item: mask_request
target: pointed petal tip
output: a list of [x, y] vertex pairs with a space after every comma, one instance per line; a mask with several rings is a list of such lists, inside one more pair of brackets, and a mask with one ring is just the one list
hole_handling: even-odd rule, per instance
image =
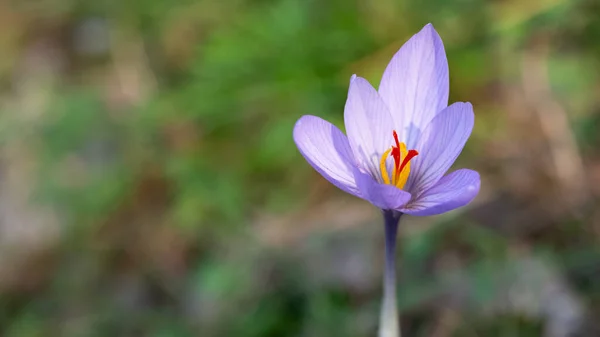
[[428, 23], [423, 27], [419, 33], [416, 34], [421, 35], [428, 35], [432, 37], [434, 39], [441, 39], [439, 35], [439, 34], [435, 28], [432, 23]]
[[373, 87], [372, 86], [369, 81], [365, 78], [357, 75], [358, 74], [353, 74], [350, 79], [350, 87], [352, 87], [354, 85], [358, 85], [361, 87], [363, 87], [366, 83], [369, 87]]
[[296, 122], [293, 128], [292, 133], [292, 137], [298, 148], [300, 148], [304, 138], [306, 138], [307, 129], [310, 124], [315, 122], [318, 117], [310, 115], [302, 115]]
[[472, 103], [467, 101], [468, 102], [459, 102], [465, 105], [467, 107], [465, 108], [472, 109], [473, 109], [473, 107]]
[[473, 106], [471, 102], [463, 102], [459, 101], [453, 103], [445, 109], [443, 110], [445, 110], [451, 107], [455, 110], [460, 110], [464, 113], [469, 113], [474, 114], [474, 110]]
[[305, 137], [315, 129], [315, 125], [319, 125], [324, 123], [329, 124], [330, 123], [317, 116], [307, 114], [300, 117], [296, 122], [293, 128], [292, 134], [293, 138], [296, 143], [302, 142]]
[[474, 180], [473, 184], [469, 185], [469, 191], [478, 191], [480, 190], [481, 182], [481, 177], [478, 171], [470, 170], [472, 171], [473, 179]]
[[466, 194], [467, 193], [473, 196], [471, 199], [467, 201], [465, 205], [471, 202], [478, 194], [480, 190], [481, 184], [481, 180], [480, 175], [478, 172], [473, 170], [469, 170], [470, 175], [471, 183], [466, 186], [464, 190]]
[[293, 137], [296, 138], [300, 128], [302, 127], [304, 123], [305, 123], [310, 119], [314, 118], [317, 116], [307, 115], [303, 115], [298, 119], [294, 125], [293, 130]]

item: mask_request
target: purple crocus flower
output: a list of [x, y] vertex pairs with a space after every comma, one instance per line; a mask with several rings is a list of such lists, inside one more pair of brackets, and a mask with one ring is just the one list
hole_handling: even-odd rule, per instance
[[300, 118], [295, 125], [293, 136], [299, 150], [308, 162], [327, 180], [342, 190], [365, 200], [382, 209], [414, 215], [433, 215], [443, 213], [468, 204], [478, 193], [480, 186], [480, 175], [473, 170], [461, 169], [445, 175], [462, 150], [472, 130], [474, 119], [471, 103], [456, 102], [448, 107], [449, 78], [447, 61], [442, 41], [432, 25], [428, 24], [401, 47], [386, 68], [379, 89], [375, 90], [363, 77], [352, 76], [344, 112], [344, 118], [347, 137], [334, 125], [316, 116], [306, 115]]
[[449, 78], [447, 61], [442, 41], [432, 25], [428, 24], [401, 47], [394, 56], [384, 72], [379, 89], [375, 90], [366, 79], [352, 75], [344, 116], [347, 137], [335, 126], [319, 117], [307, 115], [300, 118], [294, 128], [293, 136], [298, 148], [307, 161], [325, 178], [341, 190], [366, 200], [383, 210], [385, 225], [385, 261], [384, 290], [379, 333], [379, 337], [400, 337], [397, 315], [394, 260], [398, 224], [401, 214], [422, 215], [433, 215], [443, 213], [465, 205], [474, 199], [480, 189], [480, 176], [473, 170], [461, 169], [445, 175], [462, 150], [473, 128], [474, 116], [471, 104], [459, 102], [448, 106]]

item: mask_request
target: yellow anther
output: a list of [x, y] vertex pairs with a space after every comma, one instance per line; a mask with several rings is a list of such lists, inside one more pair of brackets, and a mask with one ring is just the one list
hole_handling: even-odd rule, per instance
[[386, 161], [389, 155], [392, 150], [392, 148], [391, 148], [386, 151], [383, 154], [380, 161], [380, 168], [385, 185], [386, 184], [390, 184], [390, 182], [389, 175], [387, 170]]

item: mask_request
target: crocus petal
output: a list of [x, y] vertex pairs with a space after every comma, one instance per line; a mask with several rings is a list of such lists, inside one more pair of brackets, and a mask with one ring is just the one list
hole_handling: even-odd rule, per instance
[[461, 169], [449, 174], [445, 176], [433, 187], [416, 200], [411, 202], [406, 208], [401, 210], [404, 213], [419, 216], [424, 216], [440, 214], [466, 205], [472, 201], [478, 193], [480, 188], [480, 176], [476, 171], [465, 169]]
[[293, 131], [293, 138], [300, 152], [312, 167], [331, 183], [346, 192], [358, 196], [359, 192], [355, 182], [353, 173], [354, 159], [350, 146], [346, 137], [337, 127], [326, 121], [318, 117], [309, 115], [305, 115], [297, 121]]
[[447, 171], [458, 157], [471, 133], [474, 122], [474, 115], [472, 105], [469, 103], [457, 102], [448, 107], [438, 114], [424, 130], [415, 148], [420, 153], [411, 162], [411, 172], [405, 189], [411, 192], [415, 197], [419, 197], [421, 193], [432, 187]]
[[411, 194], [392, 185], [381, 184], [374, 180], [372, 176], [369, 174], [361, 172], [357, 167], [354, 171], [354, 175], [356, 183], [360, 191], [362, 198], [370, 202], [377, 207], [384, 210], [391, 209], [401, 209], [410, 200]]
[[348, 96], [345, 107], [344, 118], [347, 135], [356, 160], [361, 167], [377, 179], [381, 179], [379, 166], [381, 156], [393, 143], [393, 135], [392, 137], [393, 124], [392, 119], [386, 106], [375, 89], [371, 86], [367, 80], [353, 75], [351, 81]]
[[413, 148], [425, 126], [443, 109], [448, 105], [449, 82], [448, 65], [442, 40], [432, 25], [428, 24], [418, 33], [408, 40], [394, 56], [384, 72], [379, 89], [379, 93], [389, 109], [395, 124], [396, 129], [400, 136], [409, 148]]

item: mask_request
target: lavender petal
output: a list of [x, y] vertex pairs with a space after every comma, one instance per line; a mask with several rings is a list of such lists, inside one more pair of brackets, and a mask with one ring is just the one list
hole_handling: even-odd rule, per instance
[[388, 185], [379, 183], [368, 174], [361, 172], [357, 167], [354, 172], [356, 183], [361, 193], [362, 198], [370, 202], [377, 207], [384, 210], [394, 210], [402, 208], [410, 199], [411, 197], [410, 193], [399, 189], [392, 185]]
[[442, 40], [432, 25], [428, 24], [418, 33], [408, 40], [394, 56], [388, 65], [383, 75], [379, 89], [380, 95], [389, 108], [397, 131], [409, 148], [413, 148], [425, 126], [441, 111], [448, 106], [449, 81], [448, 65]]
[[393, 124], [392, 119], [386, 106], [375, 89], [371, 86], [367, 80], [354, 75], [351, 80], [347, 101], [345, 107], [344, 117], [346, 130], [349, 142], [359, 166], [370, 173], [374, 177], [380, 179], [380, 171], [379, 166], [381, 156], [393, 143], [393, 134], [392, 136]]
[[293, 138], [300, 152], [310, 165], [326, 179], [334, 185], [344, 191], [354, 195], [359, 196], [359, 191], [356, 185], [353, 173], [354, 159], [350, 146], [346, 137], [336, 126], [318, 117], [309, 115], [305, 115], [297, 121], [293, 131]]
[[426, 216], [440, 214], [466, 205], [472, 201], [478, 193], [480, 188], [480, 175], [475, 171], [467, 169], [461, 169], [444, 176], [435, 186], [428, 190], [415, 200], [410, 203], [402, 212], [416, 216]]
[[472, 104], [459, 102], [451, 105], [438, 114], [425, 129], [418, 142], [415, 147], [420, 154], [411, 161], [411, 172], [405, 190], [410, 191], [413, 195], [418, 196], [436, 184], [452, 165], [461, 152], [472, 130], [474, 122], [474, 116]]

